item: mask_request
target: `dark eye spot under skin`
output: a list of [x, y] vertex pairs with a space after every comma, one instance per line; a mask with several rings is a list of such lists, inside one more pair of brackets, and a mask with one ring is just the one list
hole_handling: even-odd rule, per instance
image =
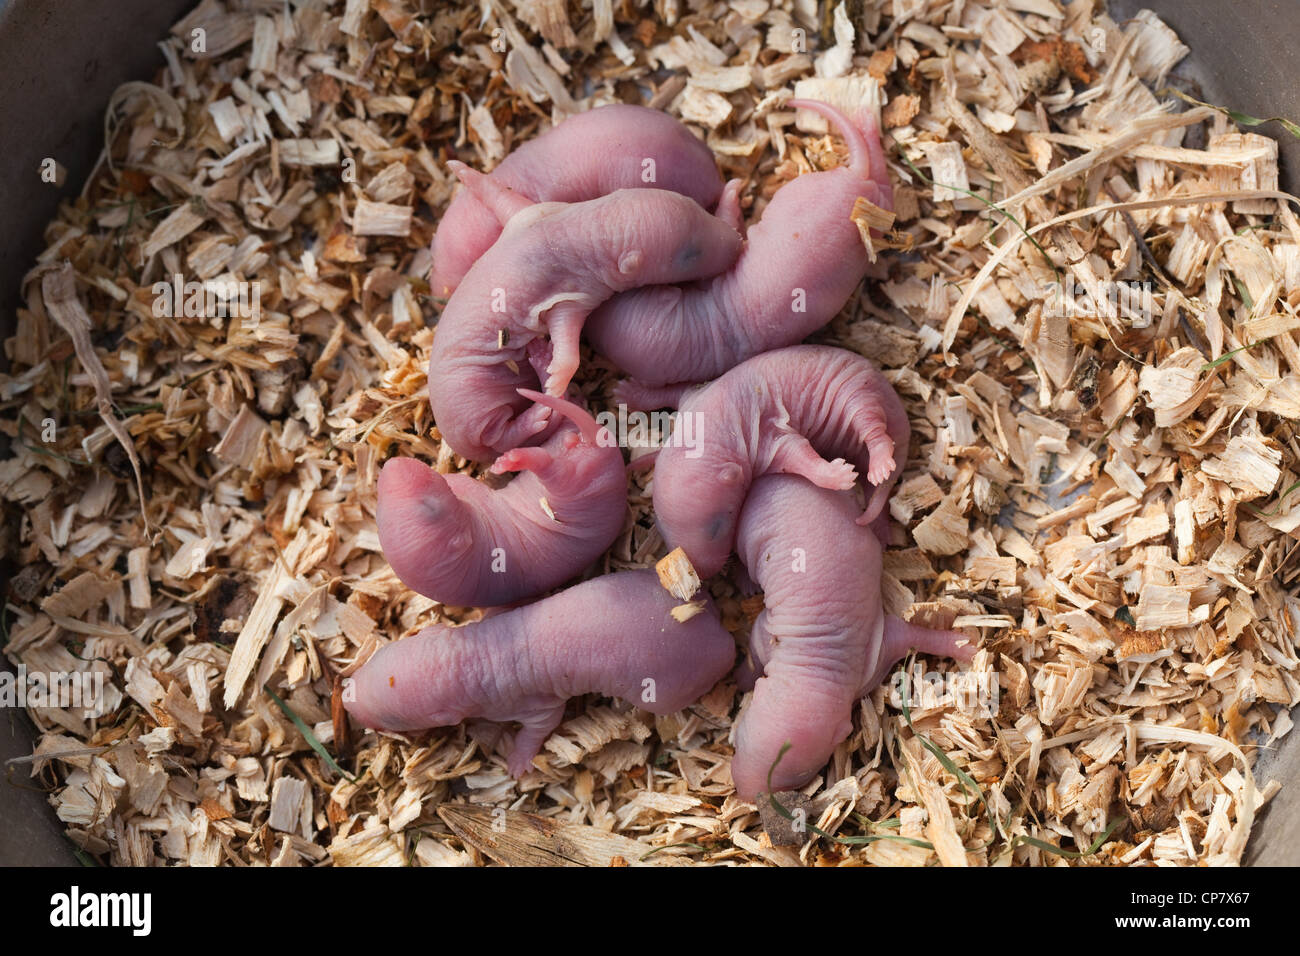
[[703, 250], [699, 240], [693, 239], [680, 247], [675, 257], [675, 261], [676, 265], [682, 268], [688, 268], [692, 266], [702, 257]]
[[729, 526], [730, 522], [730, 515], [725, 511], [714, 516], [708, 527], [708, 534], [711, 541], [720, 539]]

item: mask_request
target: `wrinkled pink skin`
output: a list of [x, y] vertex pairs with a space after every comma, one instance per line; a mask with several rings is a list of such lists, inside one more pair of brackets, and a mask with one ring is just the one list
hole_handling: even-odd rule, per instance
[[[681, 193], [705, 208], [712, 209], [723, 187], [711, 151], [676, 119], [658, 110], [614, 103], [572, 117], [513, 151], [493, 171], [490, 178], [534, 201], [571, 203], [594, 199], [623, 188], [659, 188]], [[468, 190], [461, 190], [444, 212], [433, 241], [433, 266], [429, 282], [435, 296], [449, 297], [472, 266], [498, 238], [502, 227], [490, 210]], [[653, 160], [654, 181], [646, 182], [647, 160]]]
[[[717, 274], [733, 262], [742, 242], [734, 227], [684, 196], [664, 190], [624, 189], [587, 202], [535, 204], [460, 164], [452, 164], [463, 180], [506, 226], [497, 242], [474, 265], [447, 304], [436, 327], [428, 374], [430, 405], [443, 438], [458, 455], [481, 461], [545, 438], [552, 410], [519, 396], [517, 388], [536, 388], [542, 374], [545, 393], [561, 397], [578, 366], [580, 333], [589, 312], [614, 294], [645, 284], [684, 281]], [[509, 336], [503, 348], [499, 336], [503, 330]]]
[[906, 459], [911, 432], [901, 400], [875, 366], [855, 353], [826, 346], [800, 345], [756, 355], [708, 385], [686, 391], [679, 409], [679, 428], [685, 427], [684, 416], [692, 416], [695, 438], [692, 448], [669, 440], [654, 463], [654, 509], [660, 532], [670, 548], [682, 548], [701, 576], [718, 575], [736, 543], [736, 524], [753, 480], [771, 473], [801, 475], [819, 487], [844, 491], [864, 479], [872, 486], [858, 524], [870, 524], [878, 519]]
[[750, 643], [751, 667], [742, 666], [741, 687], [753, 686], [753, 698], [738, 719], [731, 771], [739, 797], [752, 801], [762, 792], [802, 787], [828, 762], [836, 746], [851, 734], [853, 705], [882, 681], [890, 668], [914, 647], [923, 652], [970, 660], [975, 647], [956, 645], [969, 640], [959, 632], [925, 629], [884, 614], [880, 598], [882, 547], [874, 532], [855, 523], [858, 512], [854, 492], [824, 490], [797, 476], [769, 475], [753, 483], [738, 525], [737, 555], [764, 596], [765, 607], [753, 624]]
[[[876, 122], [869, 110], [861, 113], [861, 128], [827, 105], [798, 99], [790, 104], [814, 110], [831, 119], [850, 146], [850, 166], [800, 176], [779, 189], [752, 230], [734, 267], [716, 278], [684, 287], [664, 286], [639, 289], [613, 298], [590, 316], [585, 330], [590, 344], [643, 387], [710, 380], [753, 355], [799, 342], [831, 320], [842, 309], [867, 272], [868, 259], [859, 231], [849, 217], [856, 199], [861, 196], [884, 208], [892, 208], [892, 192]], [[803, 302], [797, 302], [796, 290], [802, 290]]]
[[[379, 477], [377, 522], [381, 547], [399, 579], [414, 590], [446, 605], [491, 607], [533, 597], [572, 578], [604, 552], [623, 528], [626, 512], [626, 482], [624, 460], [613, 438], [584, 410], [567, 401], [530, 393], [574, 422], [553, 434], [544, 445], [508, 451], [493, 464], [493, 473], [523, 472], [498, 491], [462, 473], [442, 476], [414, 458], [394, 458], [386, 463]], [[551, 507], [554, 519], [542, 508], [542, 498]]]
[[[398, 731], [454, 725], [468, 718], [521, 722], [508, 763], [513, 776], [527, 772], [545, 740], [561, 721], [568, 698], [589, 693], [621, 698], [658, 715], [683, 709], [711, 689], [733, 667], [736, 643], [721, 625], [712, 606], [681, 624], [669, 614], [679, 602], [662, 588], [654, 571], [642, 570], [610, 574], [579, 584], [544, 600], [458, 628], [435, 626], [381, 649], [354, 675], [349, 713], [367, 727]], [[649, 692], [646, 681], [653, 681], [653, 699], [645, 699]]]
[[693, 415], [698, 438], [692, 449], [669, 441], [657, 456], [653, 485], [653, 503], [660, 531], [670, 547], [682, 547], [700, 575], [709, 577], [723, 568], [735, 542], [737, 520], [753, 480], [768, 473], [799, 474], [823, 489], [850, 490], [861, 477], [872, 486], [858, 524], [869, 525], [881, 515], [893, 486], [906, 461], [910, 435], [908, 419], [898, 395], [871, 362], [857, 354], [837, 348], [808, 345], [775, 350], [751, 358], [706, 386], [688, 391], [681, 402], [679, 416]]

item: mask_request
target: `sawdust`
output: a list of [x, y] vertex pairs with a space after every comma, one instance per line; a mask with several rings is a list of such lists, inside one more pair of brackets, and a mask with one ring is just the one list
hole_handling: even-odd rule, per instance
[[[1295, 574], [1300, 398], [1300, 229], [1277, 187], [1276, 144], [1205, 110], [1177, 114], [1153, 93], [1187, 49], [1153, 15], [1116, 25], [1093, 2], [866, 0], [841, 10], [801, 0], [445, 4], [412, 0], [276, 3], [203, 0], [161, 44], [168, 63], [152, 84], [127, 84], [106, 111], [107, 150], [79, 199], [64, 205], [29, 276], [0, 391], [14, 456], [0, 463], [0, 490], [18, 539], [4, 621], [7, 657], [31, 671], [101, 674], [100, 718], [79, 708], [29, 707], [41, 734], [31, 767], [75, 843], [109, 863], [450, 865], [561, 860], [598, 865], [644, 863], [1119, 864], [1239, 862], [1260, 801], [1249, 766], [1258, 745], [1287, 733], [1297, 685]], [[454, 188], [447, 159], [487, 168], [554, 121], [603, 101], [649, 102], [692, 124], [743, 188], [750, 222], [784, 181], [844, 157], [842, 144], [779, 108], [799, 84], [806, 94], [883, 107], [897, 202], [880, 274], [819, 338], [875, 358], [909, 405], [913, 453], [890, 511], [899, 525], [881, 589], [890, 613], [983, 635], [971, 670], [1001, 690], [993, 712], [913, 699], [907, 721], [885, 687], [861, 702], [852, 733], [797, 804], [822, 834], [907, 838], [772, 846], [756, 809], [731, 793], [729, 730], [744, 697], [727, 681], [686, 712], [661, 718], [596, 699], [574, 701], [535, 771], [516, 784], [504, 770], [510, 730], [478, 722], [412, 736], [361, 734], [342, 715], [343, 678], [379, 645], [432, 623], [476, 618], [406, 591], [380, 554], [374, 520], [376, 470], [390, 454], [421, 456], [445, 472], [467, 468], [439, 440], [426, 403], [425, 362], [439, 305], [428, 297], [429, 238]], [[649, 518], [649, 471], [636, 472], [628, 528], [597, 570], [653, 565], [666, 551]], [[762, 604], [715, 580], [709, 586], [738, 640]], [[594, 409], [608, 407], [612, 370], [587, 354], [579, 380]], [[182, 277], [171, 309], [156, 307], [172, 278]]]

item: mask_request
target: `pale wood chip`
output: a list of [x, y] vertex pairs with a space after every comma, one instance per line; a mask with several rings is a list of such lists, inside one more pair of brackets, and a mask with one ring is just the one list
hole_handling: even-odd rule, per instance
[[683, 549], [678, 547], [656, 563], [655, 568], [662, 586], [680, 601], [687, 602], [696, 594], [701, 585], [701, 580]]
[[410, 206], [359, 199], [354, 210], [353, 231], [356, 236], [408, 236], [411, 231], [413, 210]]

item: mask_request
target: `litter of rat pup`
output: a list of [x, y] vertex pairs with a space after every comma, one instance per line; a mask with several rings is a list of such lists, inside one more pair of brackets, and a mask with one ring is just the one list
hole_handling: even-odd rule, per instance
[[[1159, 92], [1186, 48], [1153, 16], [1118, 25], [1086, 2], [848, 3], [819, 16], [812, 3], [655, 4], [634, 12], [608, 2], [456, 6], [354, 2], [272, 9], [204, 0], [162, 44], [168, 65], [153, 84], [124, 86], [109, 108], [110, 157], [48, 230], [0, 385], [16, 456], [0, 464], [0, 492], [25, 518], [5, 615], [6, 654], [29, 671], [102, 673], [107, 719], [92, 725], [74, 708], [28, 708], [43, 732], [31, 769], [76, 843], [106, 862], [472, 865], [498, 859], [475, 843], [474, 812], [496, 806], [593, 829], [589, 863], [633, 862], [613, 835], [644, 845], [648, 863], [1116, 864], [1237, 862], [1272, 782], [1253, 779], [1253, 750], [1288, 733], [1297, 687], [1293, 553], [1300, 359], [1295, 340], [1300, 228], [1277, 190], [1276, 143], [1203, 106], [1173, 113]], [[984, 639], [970, 670], [996, 680], [1001, 704], [991, 719], [914, 699], [905, 717], [885, 686], [858, 705], [852, 735], [806, 792], [808, 821], [839, 838], [773, 847], [754, 808], [731, 793], [728, 736], [742, 699], [728, 680], [682, 713], [654, 716], [592, 697], [572, 710], [521, 785], [507, 777], [501, 728], [474, 722], [429, 734], [361, 737], [338, 716], [342, 676], [391, 637], [478, 614], [440, 607], [400, 585], [379, 550], [374, 514], [377, 466], [397, 453], [468, 471], [431, 432], [424, 367], [431, 343], [428, 241], [454, 186], [446, 158], [486, 169], [554, 121], [599, 102], [640, 101], [661, 108], [701, 130], [725, 176], [740, 177], [747, 221], [794, 175], [844, 163], [842, 140], [781, 106], [790, 95], [851, 105], [879, 88], [896, 203], [891, 225], [860, 209], [858, 219], [891, 232], [875, 251], [883, 271], [816, 340], [854, 349], [880, 365], [910, 411], [913, 453], [890, 506], [899, 544], [884, 553], [885, 609], [922, 624], [978, 628]], [[207, 307], [156, 315], [154, 284], [180, 275], [220, 288], [256, 282], [258, 321], [209, 320]], [[633, 516], [601, 570], [654, 566], [662, 555], [643, 474], [633, 474]], [[710, 581], [727, 628], [739, 633], [762, 605]], [[606, 408], [616, 375], [584, 356], [583, 384], [592, 410]], [[206, 56], [189, 50], [194, 27], [208, 29]]]

